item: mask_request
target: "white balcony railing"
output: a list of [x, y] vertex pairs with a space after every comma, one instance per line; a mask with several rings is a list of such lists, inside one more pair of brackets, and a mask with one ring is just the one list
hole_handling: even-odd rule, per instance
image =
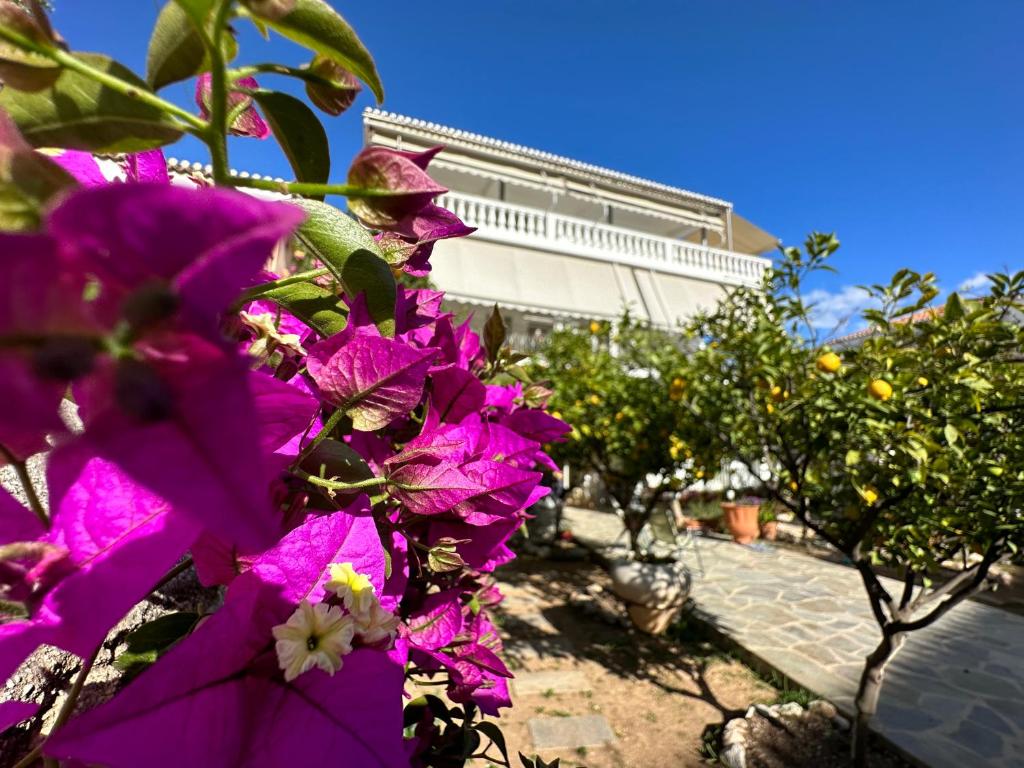
[[452, 211], [467, 224], [479, 228], [475, 236], [486, 240], [547, 250], [728, 284], [757, 284], [771, 261], [764, 258], [690, 243], [499, 201], [449, 191], [438, 200], [438, 204]]

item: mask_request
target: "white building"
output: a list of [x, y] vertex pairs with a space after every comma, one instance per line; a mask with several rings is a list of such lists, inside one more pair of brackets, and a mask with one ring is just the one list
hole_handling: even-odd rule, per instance
[[430, 165], [431, 176], [451, 190], [438, 201], [478, 231], [470, 237], [438, 243], [432, 258], [432, 281], [448, 295], [448, 308], [463, 316], [473, 310], [481, 323], [488, 308], [497, 302], [511, 327], [513, 346], [526, 350], [557, 323], [616, 318], [627, 304], [633, 313], [661, 327], [672, 327], [699, 309], [714, 304], [732, 284], [756, 284], [771, 261], [758, 255], [776, 247], [777, 239], [735, 213], [730, 202], [483, 136], [379, 110], [369, 108], [363, 113], [365, 144], [415, 151], [442, 144], [446, 148]]

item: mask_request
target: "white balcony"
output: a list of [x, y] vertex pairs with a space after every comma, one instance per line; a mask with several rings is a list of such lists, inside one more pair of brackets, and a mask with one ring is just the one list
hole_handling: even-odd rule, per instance
[[437, 203], [453, 212], [468, 225], [478, 228], [474, 236], [486, 240], [636, 267], [641, 269], [700, 279], [726, 285], [757, 285], [771, 263], [769, 259], [638, 232], [632, 230], [456, 192], [448, 192]]

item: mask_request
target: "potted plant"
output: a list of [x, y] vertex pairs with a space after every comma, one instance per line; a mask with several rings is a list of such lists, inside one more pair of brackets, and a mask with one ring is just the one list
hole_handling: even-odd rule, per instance
[[736, 543], [743, 544], [748, 544], [754, 541], [759, 535], [759, 514], [762, 501], [759, 497], [751, 496], [744, 496], [733, 502], [722, 502], [720, 506], [723, 511], [723, 518], [726, 526]]
[[773, 502], [769, 501], [761, 505], [759, 513], [760, 537], [770, 541], [776, 540], [778, 523], [775, 506]]

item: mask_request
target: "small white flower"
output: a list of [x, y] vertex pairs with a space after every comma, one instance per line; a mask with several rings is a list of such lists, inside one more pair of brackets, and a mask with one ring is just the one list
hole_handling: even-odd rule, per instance
[[373, 585], [367, 575], [356, 572], [351, 562], [331, 564], [329, 568], [330, 580], [325, 584], [325, 589], [332, 591], [343, 601], [345, 608], [358, 616], [366, 615], [376, 601]]
[[352, 616], [344, 616], [340, 608], [322, 603], [313, 605], [304, 599], [286, 623], [273, 627], [272, 633], [276, 641], [276, 653], [286, 681], [291, 681], [301, 674], [315, 667], [321, 668], [331, 676], [341, 668], [343, 663], [341, 657], [351, 652], [355, 628]]
[[395, 615], [381, 607], [380, 603], [375, 600], [369, 610], [362, 614], [355, 617], [355, 630], [365, 644], [374, 644], [387, 640], [389, 644], [396, 637], [399, 620]]

